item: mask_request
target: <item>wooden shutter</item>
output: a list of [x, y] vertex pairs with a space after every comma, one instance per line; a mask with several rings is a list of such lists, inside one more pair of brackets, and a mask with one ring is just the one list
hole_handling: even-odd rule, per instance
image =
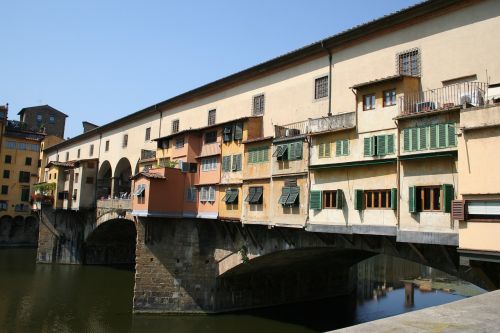
[[376, 155], [381, 156], [386, 155], [387, 153], [386, 148], [386, 135], [380, 135], [376, 137], [377, 143], [377, 150]]
[[346, 156], [349, 155], [349, 140], [343, 140], [342, 143], [342, 155]]
[[389, 134], [391, 135], [387, 135], [386, 140], [386, 153], [389, 154], [393, 154], [394, 152], [394, 134]]
[[239, 122], [237, 123], [235, 123], [234, 132], [234, 140], [242, 140], [243, 136], [243, 123]]
[[359, 189], [357, 189], [353, 192], [355, 193], [354, 200], [354, 206], [355, 210], [363, 210], [364, 208], [364, 204], [363, 200], [364, 195], [364, 191]]
[[439, 148], [443, 148], [447, 147], [447, 133], [448, 135], [447, 126], [448, 128], [447, 124], [438, 124], [438, 146]]
[[237, 156], [237, 166], [236, 171], [241, 171], [242, 169], [242, 156], [243, 155], [239, 154], [235, 156]]
[[412, 213], [416, 213], [417, 211], [417, 207], [416, 188], [415, 186], [411, 186], [410, 188], [409, 186], [409, 200], [408, 198], [409, 212]]
[[321, 158], [325, 157], [325, 143], [320, 143], [318, 148], [319, 148], [318, 154], [319, 158]]
[[411, 151], [416, 151], [418, 148], [418, 129], [416, 128], [411, 128], [410, 130], [410, 134], [411, 138], [410, 139], [411, 143], [410, 147]]
[[223, 166], [222, 164], [223, 171], [227, 172], [230, 171], [231, 167], [231, 156], [224, 156], [223, 159]]
[[262, 162], [267, 162], [269, 159], [269, 149], [268, 147], [264, 147], [260, 149], [260, 153], [262, 157], [261, 163]]
[[232, 140], [232, 125], [225, 125], [223, 129], [223, 140], [224, 142], [228, 142]]
[[341, 140], [337, 140], [336, 143], [336, 156], [341, 156], [342, 154], [342, 142]]
[[336, 208], [338, 209], [342, 209], [343, 207], [343, 191], [341, 189], [337, 189], [336, 192], [336, 199], [335, 197], [336, 203]]
[[397, 190], [396, 188], [392, 188], [391, 191], [391, 209], [395, 210], [397, 209], [398, 197]]
[[295, 145], [295, 151], [294, 155], [295, 159], [301, 159], [302, 157], [303, 143], [301, 142], [296, 142]]
[[431, 125], [429, 126], [430, 136], [430, 148], [433, 149], [437, 148], [438, 146], [438, 137], [437, 139], [438, 131], [438, 125]]
[[462, 221], [465, 220], [465, 200], [453, 200], [452, 203], [452, 219], [454, 220], [458, 220]]
[[368, 137], [364, 138], [364, 147], [363, 152], [364, 150], [364, 156], [372, 156], [372, 145], [373, 147], [372, 137]]
[[443, 211], [448, 213], [451, 212], [452, 202], [454, 198], [454, 190], [453, 185], [449, 184], [444, 184], [442, 185], [443, 205]]
[[448, 124], [447, 128], [448, 146], [449, 147], [455, 147], [457, 143], [456, 136], [455, 124], [451, 124]]
[[411, 129], [407, 128], [403, 130], [403, 148], [405, 152], [411, 151], [410, 150], [410, 130]]
[[238, 167], [237, 160], [237, 155], [233, 155], [232, 158], [232, 166], [231, 171], [237, 171], [237, 165]]
[[310, 209], [317, 210], [321, 210], [322, 208], [322, 191], [310, 191]]
[[418, 145], [417, 149], [420, 150], [426, 150], [428, 146], [427, 139], [427, 135], [428, 127], [419, 127], [418, 130]]
[[[329, 142], [325, 142], [327, 143], [323, 143], [325, 144], [324, 153], [324, 157], [330, 157], [331, 155], [331, 143]], [[301, 155], [302, 153], [302, 148], [301, 150]]]

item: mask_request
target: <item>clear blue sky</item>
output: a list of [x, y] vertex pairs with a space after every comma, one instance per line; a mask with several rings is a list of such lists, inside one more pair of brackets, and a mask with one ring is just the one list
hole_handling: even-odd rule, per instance
[[76, 1], [58, 0], [6, 1], [0, 3], [1, 24], [0, 35], [1, 48], [0, 61], [0, 104], [10, 103], [10, 120], [23, 107], [44, 104], [48, 104], [69, 115], [66, 125], [66, 136], [73, 137], [83, 132], [81, 122], [85, 120], [101, 125], [186, 91], [293, 50], [357, 25], [419, 2], [415, 0], [357, 0], [345, 1], [323, 0], [252, 0], [170, 1], [86, 0]]

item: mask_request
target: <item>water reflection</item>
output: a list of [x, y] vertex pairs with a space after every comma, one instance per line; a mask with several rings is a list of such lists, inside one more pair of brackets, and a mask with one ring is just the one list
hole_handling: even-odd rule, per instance
[[[285, 332], [313, 332], [329, 330], [448, 302], [462, 298], [466, 295], [483, 292], [478, 288], [453, 278], [437, 270], [400, 259], [380, 255], [367, 260], [358, 265], [357, 293], [348, 296], [298, 304], [213, 316], [179, 316], [135, 315], [131, 314], [134, 271], [106, 267], [62, 265], [35, 265], [35, 250], [25, 249], [0, 249], [0, 326], [2, 332], [190, 332], [232, 332], [236, 330], [240, 333], [260, 331]], [[405, 307], [405, 282], [417, 286], [414, 292], [414, 306]], [[438, 287], [449, 291], [436, 291], [431, 287]]]

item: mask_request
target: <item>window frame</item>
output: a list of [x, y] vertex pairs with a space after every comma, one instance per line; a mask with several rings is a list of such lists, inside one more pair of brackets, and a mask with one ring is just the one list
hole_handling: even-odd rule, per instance
[[[368, 111], [375, 110], [376, 108], [376, 94], [374, 93], [370, 93], [368, 94], [364, 94], [362, 98], [363, 110], [364, 111]], [[373, 103], [370, 108], [368, 108], [366, 103], [367, 97], [369, 97], [371, 98]]]
[[216, 109], [210, 109], [212, 110], [208, 110], [208, 117], [207, 122], [208, 126], [211, 126], [216, 124]]
[[151, 127], [147, 127], [145, 130], [145, 141], [150, 141], [151, 135]]
[[259, 116], [264, 115], [265, 109], [265, 95], [263, 92], [262, 94], [258, 94], [253, 96], [252, 99], [252, 115], [255, 116]]
[[[314, 95], [314, 100], [316, 101], [328, 98], [330, 91], [329, 86], [330, 82], [329, 78], [329, 74], [327, 74], [315, 78], [314, 81], [314, 89], [313, 91]], [[325, 80], [325, 82], [320, 82], [320, 80]], [[326, 87], [320, 86], [322, 85], [326, 85]]]
[[[400, 75], [416, 76], [420, 76], [422, 70], [421, 67], [421, 53], [419, 48], [415, 48], [407, 50], [397, 53], [396, 58], [397, 73]], [[408, 70], [405, 71], [404, 68], [405, 58], [408, 58]], [[415, 66], [412, 66], [413, 62], [415, 62]]]
[[[363, 192], [364, 208], [368, 210], [391, 210], [391, 189], [376, 189], [374, 190], [364, 190]], [[384, 195], [384, 193], [386, 197], [385, 199], [386, 205], [384, 208], [382, 205], [382, 195]], [[369, 200], [368, 196], [372, 194], [370, 205], [368, 205]], [[378, 202], [376, 206], [376, 204], [375, 199], [376, 201], [376, 196], [378, 196]]]
[[[264, 187], [262, 186], [249, 186], [248, 189], [248, 194], [245, 200], [248, 204], [253, 205], [262, 205], [263, 203], [263, 193]], [[255, 200], [256, 195], [257, 196], [257, 200]]]
[[[322, 193], [322, 209], [337, 209], [337, 190], [323, 190]], [[328, 201], [327, 199], [328, 195], [330, 197]]]
[[[212, 131], [208, 131], [203, 134], [203, 143], [206, 144], [212, 144], [217, 142], [217, 130], [210, 130]], [[210, 139], [208, 142], [207, 139]]]
[[176, 138], [175, 143], [175, 149], [180, 149], [184, 148], [185, 142], [185, 137], [183, 136], [184, 137]]
[[179, 132], [180, 124], [180, 120], [178, 119], [174, 119], [173, 121], [172, 119], [171, 126], [171, 133], [174, 134]]
[[[416, 186], [416, 198], [415, 198], [417, 206], [417, 212], [443, 212], [443, 193], [441, 185], [426, 185], [424, 186]], [[425, 192], [426, 188], [430, 190], [429, 205], [429, 209], [425, 209]], [[439, 193], [439, 208], [435, 210], [434, 203], [435, 205], [434, 198], [436, 189]]]
[[31, 166], [32, 164], [32, 157], [26, 157], [25, 160], [25, 166]]
[[[387, 107], [394, 106], [397, 104], [397, 99], [396, 88], [391, 88], [393, 89], [384, 90], [383, 93], [383, 107]], [[391, 103], [389, 104], [385, 102], [387, 102], [386, 97], [388, 92], [389, 93], [392, 95], [388, 95], [391, 97]], [[393, 96], [392, 94], [393, 92]]]

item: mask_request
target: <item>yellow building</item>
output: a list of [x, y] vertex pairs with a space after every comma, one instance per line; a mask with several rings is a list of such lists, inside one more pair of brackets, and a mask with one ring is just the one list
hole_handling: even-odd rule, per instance
[[40, 147], [40, 142], [45, 135], [27, 130], [23, 123], [16, 121], [7, 121], [3, 130], [3, 134], [1, 139], [0, 164], [1, 185], [0, 188], [0, 216], [11, 216], [9, 217], [21, 216], [25, 217], [31, 214], [31, 197], [33, 193], [33, 185], [38, 181], [38, 166]]

